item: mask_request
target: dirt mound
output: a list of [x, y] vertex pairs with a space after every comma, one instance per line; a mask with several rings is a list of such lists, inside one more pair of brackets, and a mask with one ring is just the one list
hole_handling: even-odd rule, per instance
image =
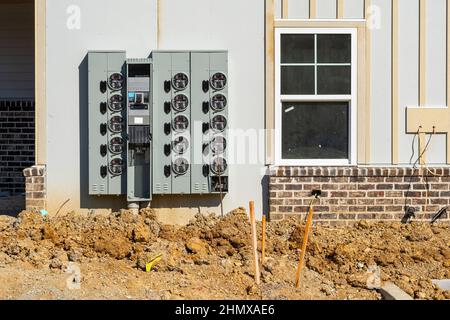
[[[175, 283], [170, 297], [197, 298], [328, 299], [379, 299], [379, 293], [368, 289], [369, 279], [380, 272], [381, 280], [394, 282], [413, 297], [421, 299], [449, 299], [450, 295], [435, 288], [430, 280], [450, 278], [450, 228], [446, 225], [431, 226], [423, 223], [402, 224], [362, 221], [351, 227], [329, 228], [317, 226], [313, 228], [308, 248], [304, 286], [301, 290], [296, 290], [293, 285], [304, 227], [303, 223], [297, 219], [269, 223], [267, 230], [267, 260], [262, 269], [262, 284], [260, 288], [253, 287], [253, 270], [250, 235], [250, 226], [245, 210], [240, 208], [223, 217], [198, 215], [188, 226], [180, 227], [160, 224], [151, 209], [142, 210], [138, 216], [126, 211], [110, 215], [95, 215], [85, 217], [73, 214], [62, 217], [42, 217], [39, 213], [24, 212], [16, 219], [8, 217], [0, 217], [0, 265], [30, 264], [38, 270], [62, 270], [70, 262], [86, 264], [122, 261], [128, 264], [143, 276], [148, 274], [142, 272], [155, 257], [161, 256], [162, 260], [152, 266], [153, 285], [162, 290], [166, 282], [156, 280], [169, 279]], [[210, 288], [199, 290], [198, 286], [210, 283]], [[259, 224], [258, 233], [262, 232]]]

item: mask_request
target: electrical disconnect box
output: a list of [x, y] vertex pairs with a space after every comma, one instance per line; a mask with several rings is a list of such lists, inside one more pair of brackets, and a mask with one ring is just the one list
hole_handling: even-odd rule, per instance
[[227, 158], [228, 118], [228, 56], [226, 51], [154, 51], [149, 59], [126, 59], [126, 52], [88, 52], [89, 78], [89, 193], [93, 195], [126, 195], [129, 202], [151, 201], [153, 195], [176, 194], [196, 194], [227, 193], [229, 188], [228, 179], [229, 174]]

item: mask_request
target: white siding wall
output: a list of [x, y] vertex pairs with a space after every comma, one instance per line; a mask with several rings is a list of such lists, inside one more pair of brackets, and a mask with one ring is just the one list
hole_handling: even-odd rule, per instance
[[364, 11], [364, 0], [345, 0], [344, 5], [344, 18], [347, 19], [364, 19], [365, 14]]
[[[446, 99], [446, 58], [447, 54], [446, 43], [446, 0], [431, 0], [427, 1], [426, 34], [427, 43], [426, 60], [427, 72], [426, 76], [427, 92], [426, 100], [427, 106], [444, 106], [447, 104]], [[437, 135], [432, 138], [427, 155], [426, 161], [431, 164], [438, 163], [445, 163], [446, 159], [446, 135]]]
[[399, 111], [398, 123], [399, 131], [398, 143], [399, 149], [398, 159], [400, 164], [409, 164], [411, 157], [415, 154], [413, 162], [417, 159], [418, 155], [417, 138], [413, 146], [413, 135], [406, 134], [405, 124], [406, 122], [406, 106], [417, 106], [419, 103], [419, 0], [399, 0], [399, 57], [398, 61], [399, 73]]
[[391, 25], [391, 2], [384, 0], [373, 0], [372, 4], [380, 9], [381, 17], [380, 28], [372, 30], [372, 36], [371, 53], [372, 59], [371, 64], [372, 84], [371, 101], [372, 105], [371, 118], [372, 122], [371, 126], [372, 130], [371, 134], [372, 142], [372, 164], [391, 164], [391, 148], [392, 144], [391, 139], [391, 115], [392, 83], [391, 79], [392, 75], [391, 68], [391, 43], [392, 39], [391, 34], [392, 30]]
[[317, 18], [320, 19], [335, 19], [337, 16], [337, 1], [335, 0], [318, 0], [317, 3]]
[[292, 19], [308, 19], [309, 17], [309, 0], [290, 0], [289, 3], [289, 18]]
[[17, 99], [34, 97], [34, 6], [32, 0], [28, 3], [0, 3], [0, 99], [9, 98]]

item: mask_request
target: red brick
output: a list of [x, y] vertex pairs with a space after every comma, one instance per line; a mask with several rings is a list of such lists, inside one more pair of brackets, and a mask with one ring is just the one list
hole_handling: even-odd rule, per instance
[[377, 212], [381, 213], [384, 212], [384, 207], [382, 206], [369, 206], [367, 209], [368, 212]]
[[279, 206], [278, 211], [282, 213], [293, 212], [293, 207], [291, 206]]
[[349, 208], [349, 212], [366, 212], [368, 208], [369, 207], [363, 206], [350, 206]]
[[380, 205], [392, 205], [393, 203], [393, 199], [380, 198], [375, 200], [375, 204]]
[[396, 212], [401, 211], [403, 210], [403, 206], [386, 206], [385, 209], [386, 212]]
[[303, 205], [303, 200], [301, 199], [284, 199], [282, 205], [286, 206], [290, 206]]
[[277, 195], [278, 198], [292, 198], [293, 194], [292, 192], [278, 192]]
[[443, 191], [449, 190], [449, 184], [431, 184], [431, 190], [445, 190]]
[[362, 191], [358, 191], [360, 192], [349, 192], [349, 197], [354, 198], [359, 198], [364, 197], [366, 196], [366, 192]]
[[313, 208], [314, 212], [329, 212], [330, 210], [331, 209], [327, 206], [314, 206]]
[[344, 198], [348, 197], [348, 192], [338, 191], [340, 192], [335, 191], [333, 192], [331, 192], [331, 197]]
[[322, 186], [322, 190], [338, 190], [339, 188], [339, 184], [323, 184]]
[[375, 203], [375, 199], [357, 199], [356, 204], [359, 205], [374, 205]]
[[436, 205], [447, 205], [449, 204], [449, 200], [447, 199], [431, 199], [431, 204]]
[[376, 188], [378, 190], [392, 190], [394, 189], [394, 185], [392, 184], [378, 184]]
[[385, 196], [385, 192], [381, 191], [372, 191], [374, 192], [369, 192], [368, 191], [367, 196], [372, 198], [383, 197]]
[[357, 215], [355, 214], [339, 214], [338, 217], [338, 219], [348, 220], [352, 220], [356, 219]]
[[339, 184], [339, 190], [357, 190], [357, 184]]
[[331, 212], [339, 213], [340, 212], [347, 212], [349, 211], [349, 207], [347, 206], [331, 206], [330, 209]]
[[358, 186], [358, 190], [375, 190], [376, 186], [375, 184], [359, 184]]
[[286, 184], [285, 186], [285, 190], [291, 191], [296, 190], [294, 191], [301, 190], [303, 189], [303, 185], [299, 184]]

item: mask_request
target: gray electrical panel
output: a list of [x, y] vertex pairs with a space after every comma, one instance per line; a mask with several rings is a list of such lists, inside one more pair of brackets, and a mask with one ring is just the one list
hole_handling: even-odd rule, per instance
[[126, 59], [126, 52], [88, 52], [89, 84], [89, 195], [126, 195], [129, 202], [151, 201], [153, 195], [176, 194], [203, 194], [228, 192], [228, 156], [227, 145], [229, 124], [228, 119], [228, 55], [226, 51], [154, 51], [149, 59]]
[[89, 195], [120, 195], [125, 193], [126, 187], [126, 174], [125, 165], [126, 161], [125, 132], [126, 111], [124, 107], [124, 96], [126, 84], [124, 73], [125, 52], [104, 52], [97, 51], [88, 53], [88, 72], [89, 100], [88, 104], [89, 140]]
[[151, 201], [151, 159], [152, 137], [152, 98], [151, 79], [152, 69], [151, 60], [147, 59], [128, 59], [126, 64], [127, 72], [127, 147], [128, 152], [127, 171], [127, 198], [129, 202]]

